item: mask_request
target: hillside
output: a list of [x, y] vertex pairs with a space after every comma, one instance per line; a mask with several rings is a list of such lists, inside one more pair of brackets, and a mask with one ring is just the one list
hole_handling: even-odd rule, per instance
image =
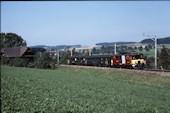
[[[104, 42], [98, 43], [95, 45], [99, 45], [103, 46], [104, 44], [104, 46], [113, 45], [116, 43], [117, 45], [126, 44], [131, 44], [138, 43], [147, 44], [151, 44], [155, 42], [151, 39], [145, 39], [140, 42]], [[170, 44], [170, 37], [167, 37], [163, 38], [159, 38], [158, 40], [158, 44]]]
[[133, 44], [138, 42], [102, 42], [103, 43], [98, 43], [95, 45], [103, 45], [101, 46], [106, 45], [104, 46], [110, 45], [114, 45], [116, 43], [117, 45], [124, 44]]
[[[170, 44], [170, 37], [165, 37], [167, 38], [160, 38], [156, 41], [158, 41], [158, 44]], [[144, 44], [145, 43], [146, 45], [146, 43], [149, 44], [153, 43], [155, 42], [151, 39], [145, 39], [140, 42]]]
[[76, 47], [74, 48], [78, 47], [81, 47], [81, 45], [64, 45], [52, 46], [40, 45], [36, 45], [34, 46], [30, 46], [30, 48], [43, 48], [47, 50], [51, 50], [51, 49], [55, 50], [64, 49], [69, 49], [67, 48]]

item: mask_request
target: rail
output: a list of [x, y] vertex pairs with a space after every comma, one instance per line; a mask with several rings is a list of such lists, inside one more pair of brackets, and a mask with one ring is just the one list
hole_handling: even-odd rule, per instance
[[86, 66], [82, 65], [84, 66], [80, 65], [71, 65], [61, 64], [60, 66], [74, 67], [77, 68], [89, 68], [102, 69], [106, 69], [117, 70], [126, 71], [130, 71], [144, 73], [151, 73], [155, 75], [168, 76], [170, 76], [170, 70], [166, 70], [154, 69], [149, 69], [145, 68], [142, 70], [133, 69], [121, 68], [106, 67], [91, 66]]

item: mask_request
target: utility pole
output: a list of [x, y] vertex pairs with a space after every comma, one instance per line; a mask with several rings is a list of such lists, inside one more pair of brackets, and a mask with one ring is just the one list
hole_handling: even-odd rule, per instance
[[57, 60], [57, 65], [59, 65], [59, 51], [58, 49]]
[[71, 58], [72, 56], [72, 47], [71, 49]]
[[115, 44], [115, 56], [116, 54], [116, 42]]
[[40, 52], [40, 58], [42, 56], [42, 52]]
[[91, 56], [91, 49], [89, 49], [89, 56]]
[[157, 37], [156, 39], [157, 36], [155, 34], [155, 69], [157, 69]]
[[[157, 69], [157, 35], [144, 35], [144, 34], [143, 32], [143, 36], [145, 36], [153, 40], [155, 43], [155, 69]], [[152, 36], [156, 37], [154, 38], [150, 38]]]

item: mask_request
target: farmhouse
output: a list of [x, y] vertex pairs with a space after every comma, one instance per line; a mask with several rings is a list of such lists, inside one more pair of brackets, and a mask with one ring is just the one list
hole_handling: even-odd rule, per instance
[[25, 47], [12, 47], [10, 48], [2, 48], [0, 52], [2, 56], [9, 58], [27, 58], [31, 60], [33, 60], [34, 56], [34, 52], [33, 54], [31, 50], [29, 49], [31, 48]]

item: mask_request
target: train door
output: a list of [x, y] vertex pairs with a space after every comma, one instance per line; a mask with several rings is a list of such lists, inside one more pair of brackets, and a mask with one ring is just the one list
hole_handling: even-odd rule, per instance
[[121, 62], [120, 57], [121, 56], [115, 56], [114, 59], [115, 57], [114, 62], [113, 66], [114, 65], [120, 65], [120, 60]]
[[130, 65], [130, 56], [128, 55], [126, 55], [126, 65]]
[[111, 66], [113, 66], [115, 58], [115, 56], [111, 56]]
[[121, 56], [122, 64], [125, 64], [126, 63], [125, 56], [126, 55], [123, 55]]
[[105, 66], [108, 66], [109, 65], [108, 58], [105, 58]]

